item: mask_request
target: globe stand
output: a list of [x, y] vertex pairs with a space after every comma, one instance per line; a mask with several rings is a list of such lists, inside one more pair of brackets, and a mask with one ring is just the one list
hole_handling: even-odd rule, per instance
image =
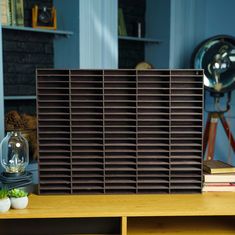
[[228, 138], [230, 144], [234, 152], [235, 152], [235, 141], [231, 132], [228, 124], [224, 116], [224, 113], [222, 112], [209, 112], [204, 133], [203, 140], [203, 154], [205, 157], [205, 153], [207, 148], [208, 148], [206, 157], [205, 158], [205, 160], [213, 160], [214, 158], [214, 153], [216, 137], [218, 122], [219, 121], [221, 121], [221, 123]]

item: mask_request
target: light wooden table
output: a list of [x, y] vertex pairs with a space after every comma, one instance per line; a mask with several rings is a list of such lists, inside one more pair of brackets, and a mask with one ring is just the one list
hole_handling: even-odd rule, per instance
[[[229, 234], [235, 234], [235, 193], [206, 193], [202, 194], [182, 195], [90, 195], [74, 196], [69, 195], [57, 196], [45, 196], [31, 195], [29, 198], [29, 205], [27, 209], [21, 210], [11, 210], [8, 212], [0, 215], [0, 219], [6, 223], [7, 228], [9, 221], [29, 220], [33, 223], [35, 220], [47, 223], [47, 221], [52, 218], [57, 228], [63, 225], [63, 232], [66, 225], [59, 223], [66, 219], [76, 221], [86, 218], [91, 227], [94, 218], [99, 219], [99, 218], [107, 220], [104, 224], [109, 224], [109, 218], [116, 218], [113, 223], [117, 223], [120, 228], [119, 234], [125, 235], [142, 234], [140, 235], [151, 234], [201, 234], [220, 234], [224, 235]], [[55, 234], [52, 229], [50, 234]], [[71, 234], [70, 230], [67, 234]]]

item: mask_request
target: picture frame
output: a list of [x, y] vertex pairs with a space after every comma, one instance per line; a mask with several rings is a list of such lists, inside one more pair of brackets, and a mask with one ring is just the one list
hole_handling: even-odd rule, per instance
[[35, 28], [47, 29], [56, 30], [57, 28], [57, 24], [56, 11], [55, 7], [53, 7], [49, 8], [44, 6], [39, 8], [38, 5], [35, 5], [32, 9], [32, 27]]

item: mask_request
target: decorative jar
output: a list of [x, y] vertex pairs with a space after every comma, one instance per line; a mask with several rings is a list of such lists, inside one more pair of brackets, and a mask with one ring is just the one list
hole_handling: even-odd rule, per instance
[[20, 174], [24, 173], [27, 166], [29, 162], [29, 150], [28, 141], [23, 136], [20, 131], [10, 131], [12, 132], [7, 132], [7, 134], [0, 144], [1, 158], [1, 164], [5, 170], [6, 174]]

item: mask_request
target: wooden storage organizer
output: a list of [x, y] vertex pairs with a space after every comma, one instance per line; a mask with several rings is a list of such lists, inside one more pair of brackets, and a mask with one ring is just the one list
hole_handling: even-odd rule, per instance
[[202, 131], [203, 109], [203, 70], [69, 70], [37, 70], [37, 104], [38, 126], [39, 162], [40, 185], [38, 190], [42, 194], [79, 194], [152, 193], [201, 193], [202, 181]]

